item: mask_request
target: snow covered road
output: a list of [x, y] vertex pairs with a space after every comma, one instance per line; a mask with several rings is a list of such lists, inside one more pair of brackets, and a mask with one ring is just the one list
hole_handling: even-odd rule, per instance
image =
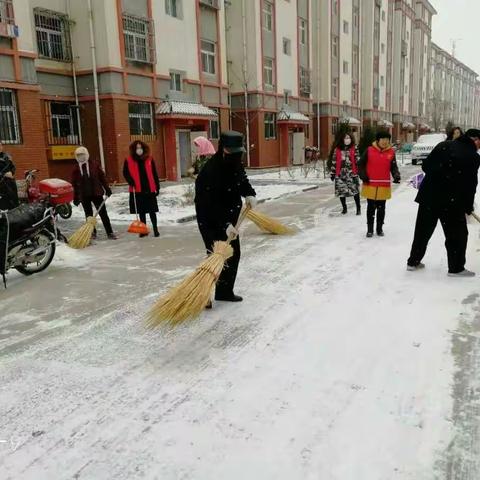
[[[0, 293], [0, 479], [145, 479], [372, 480], [480, 479], [479, 424], [480, 387], [476, 375], [480, 359], [480, 300], [478, 281], [446, 278], [446, 261], [440, 230], [431, 244], [425, 272], [407, 273], [405, 267], [415, 217], [414, 190], [403, 184], [387, 207], [386, 238], [365, 239], [365, 217], [338, 216], [339, 206], [328, 187], [261, 206], [265, 211], [301, 228], [302, 232], [291, 238], [271, 238], [249, 226], [243, 235], [243, 256], [237, 290], [246, 297], [243, 305], [219, 305], [192, 324], [169, 332], [146, 332], [140, 319], [160, 291], [198, 262], [201, 245], [194, 225], [168, 227], [161, 240], [124, 238], [114, 245], [104, 241], [82, 253], [64, 252], [50, 270], [35, 278], [13, 277], [9, 291]], [[470, 225], [469, 267], [480, 273], [477, 225]]]

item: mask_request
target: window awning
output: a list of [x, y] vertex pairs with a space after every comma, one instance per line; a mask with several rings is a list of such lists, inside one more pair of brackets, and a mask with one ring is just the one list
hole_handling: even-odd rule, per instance
[[201, 104], [192, 102], [172, 101], [163, 101], [158, 107], [156, 111], [156, 116], [174, 116], [179, 118], [198, 117], [217, 118], [218, 116], [215, 111]]
[[277, 118], [277, 122], [281, 122], [302, 123], [309, 123], [310, 121], [309, 117], [299, 112], [281, 110], [278, 115]]
[[410, 122], [403, 122], [402, 127], [404, 129], [414, 129], [416, 128], [414, 124]]
[[428, 124], [422, 123], [419, 127], [421, 128], [419, 129], [427, 130], [431, 130], [431, 128]]
[[345, 123], [351, 126], [360, 126], [361, 124], [360, 120], [359, 120], [354, 117], [344, 117], [339, 120], [341, 123]]

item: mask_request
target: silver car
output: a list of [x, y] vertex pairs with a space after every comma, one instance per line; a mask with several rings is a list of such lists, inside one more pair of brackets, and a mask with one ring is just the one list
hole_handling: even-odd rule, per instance
[[421, 162], [429, 155], [436, 145], [446, 140], [447, 136], [443, 133], [432, 133], [430, 134], [421, 135], [413, 146], [411, 153], [412, 157], [412, 165], [416, 165]]

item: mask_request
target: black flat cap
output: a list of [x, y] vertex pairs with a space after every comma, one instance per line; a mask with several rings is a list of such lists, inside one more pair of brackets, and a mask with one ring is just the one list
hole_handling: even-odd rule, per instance
[[229, 153], [241, 153], [246, 152], [243, 143], [244, 138], [243, 134], [237, 131], [226, 131], [221, 133], [220, 142], [222, 143], [223, 147], [227, 149]]
[[478, 129], [470, 129], [466, 131], [465, 135], [468, 137], [475, 138], [479, 138], [480, 140], [480, 130]]

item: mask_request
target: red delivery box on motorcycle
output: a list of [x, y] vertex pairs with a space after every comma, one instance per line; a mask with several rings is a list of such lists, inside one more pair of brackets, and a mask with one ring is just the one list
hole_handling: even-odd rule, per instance
[[50, 199], [50, 203], [53, 205], [60, 205], [72, 202], [74, 198], [73, 188], [72, 184], [68, 182], [61, 179], [55, 178], [51, 178], [49, 179], [41, 180], [39, 183], [39, 189], [42, 195], [47, 195]]

